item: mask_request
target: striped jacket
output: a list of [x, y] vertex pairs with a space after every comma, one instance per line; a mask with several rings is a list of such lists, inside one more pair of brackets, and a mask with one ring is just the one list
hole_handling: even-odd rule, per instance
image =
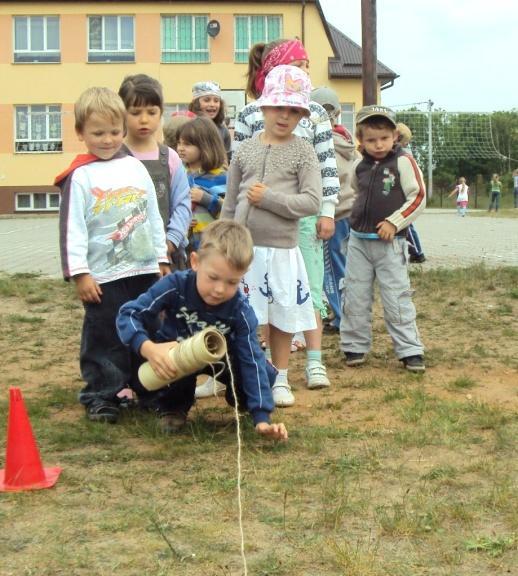
[[204, 229], [212, 222], [219, 217], [226, 191], [227, 176], [225, 168], [221, 167], [210, 171], [206, 173], [192, 172], [187, 171], [187, 176], [190, 188], [197, 187], [203, 190], [203, 196], [200, 202], [192, 204], [192, 220], [189, 232], [189, 242], [192, 249], [197, 250], [201, 239], [201, 235]]

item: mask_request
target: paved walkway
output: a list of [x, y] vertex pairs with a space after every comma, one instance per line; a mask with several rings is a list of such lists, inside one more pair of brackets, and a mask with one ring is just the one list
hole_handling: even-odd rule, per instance
[[[416, 225], [427, 257], [427, 262], [423, 265], [424, 269], [435, 267], [458, 267], [481, 262], [489, 266], [509, 265], [518, 267], [518, 218], [470, 217], [461, 218], [452, 210], [431, 209], [426, 211], [419, 219]], [[58, 216], [45, 216], [43, 217], [24, 217], [0, 218], [0, 271], [5, 271], [10, 273], [33, 272], [55, 277], [61, 276], [58, 242]]]

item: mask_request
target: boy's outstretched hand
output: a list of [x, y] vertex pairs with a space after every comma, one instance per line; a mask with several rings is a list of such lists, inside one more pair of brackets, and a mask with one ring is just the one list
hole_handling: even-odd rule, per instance
[[256, 424], [255, 429], [261, 435], [269, 437], [275, 440], [286, 441], [288, 440], [288, 433], [286, 428], [283, 423], [272, 424], [264, 422], [259, 422], [261, 423]]
[[378, 223], [376, 227], [377, 228], [377, 232], [380, 238], [384, 241], [389, 242], [393, 240], [397, 231], [396, 227], [392, 223], [387, 220], [382, 220], [384, 221]]

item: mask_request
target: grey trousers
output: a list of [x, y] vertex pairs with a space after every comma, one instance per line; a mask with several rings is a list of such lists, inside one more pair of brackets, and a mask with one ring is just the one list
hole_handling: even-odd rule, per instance
[[343, 296], [343, 311], [340, 327], [340, 347], [343, 352], [366, 353], [370, 351], [372, 339], [372, 307], [374, 292], [374, 280], [378, 281], [384, 312], [384, 318], [387, 329], [392, 339], [395, 352], [398, 359], [423, 354], [424, 348], [420, 339], [416, 323], [416, 313], [413, 301], [407, 267], [407, 245], [404, 237], [397, 237], [391, 242], [357, 238], [351, 234], [347, 249], [347, 263]]

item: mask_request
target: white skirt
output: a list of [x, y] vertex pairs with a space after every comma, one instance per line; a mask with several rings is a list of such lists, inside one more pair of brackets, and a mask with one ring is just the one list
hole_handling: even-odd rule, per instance
[[302, 255], [298, 247], [289, 249], [261, 247], [254, 247], [254, 258], [250, 269], [242, 279], [241, 289], [247, 298], [257, 317], [260, 325], [271, 324], [280, 330], [288, 334], [317, 328], [307, 274]]

